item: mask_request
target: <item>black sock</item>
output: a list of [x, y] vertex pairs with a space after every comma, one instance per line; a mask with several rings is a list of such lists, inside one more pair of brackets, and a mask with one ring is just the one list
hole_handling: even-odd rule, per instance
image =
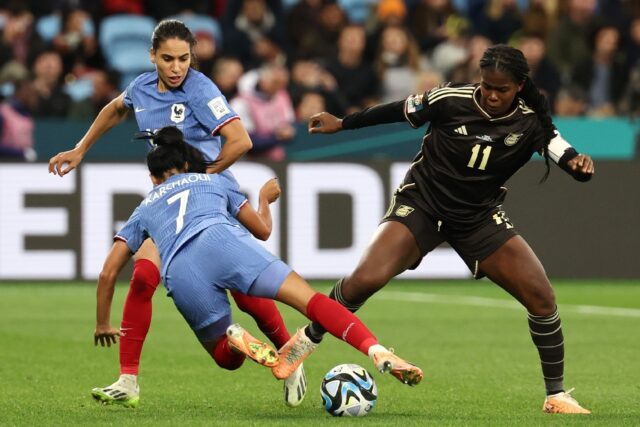
[[[344, 279], [340, 279], [336, 284], [331, 290], [329, 294], [330, 298], [336, 301], [353, 313], [354, 313], [364, 304], [353, 304], [349, 303], [343, 298], [342, 293], [342, 284]], [[312, 341], [318, 343], [322, 340], [323, 336], [327, 331], [317, 322], [311, 322], [306, 329], [307, 335]]]
[[560, 318], [557, 309], [551, 316], [535, 316], [528, 313], [528, 323], [532, 339], [538, 350], [540, 358], [547, 396], [564, 391], [563, 379], [564, 367], [564, 342]]

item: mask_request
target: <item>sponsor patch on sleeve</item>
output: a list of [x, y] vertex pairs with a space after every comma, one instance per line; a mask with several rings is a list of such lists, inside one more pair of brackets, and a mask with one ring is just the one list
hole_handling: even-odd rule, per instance
[[210, 100], [207, 104], [210, 109], [216, 118], [219, 120], [231, 112], [221, 95]]
[[408, 97], [406, 102], [407, 108], [407, 113], [414, 113], [423, 109], [424, 108], [423, 103], [423, 94], [415, 94], [417, 95], [412, 95]]

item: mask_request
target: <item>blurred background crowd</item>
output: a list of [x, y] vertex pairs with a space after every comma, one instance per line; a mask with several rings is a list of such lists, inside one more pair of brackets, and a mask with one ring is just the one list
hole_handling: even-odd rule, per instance
[[597, 116], [635, 115], [640, 109], [640, 0], [201, 0], [0, 0], [0, 158], [14, 154], [29, 158], [27, 133], [34, 127], [34, 118], [93, 119], [103, 106], [120, 93], [137, 74], [153, 69], [148, 54], [151, 32], [158, 21], [169, 16], [184, 21], [196, 35], [198, 69], [210, 77], [231, 102], [251, 134], [255, 147], [251, 156], [279, 161], [285, 157], [281, 144], [295, 137], [296, 122], [306, 122], [311, 115], [324, 110], [339, 116], [379, 102], [398, 100], [412, 93], [423, 92], [444, 81], [475, 82], [479, 79], [478, 61], [486, 48], [494, 43], [507, 43], [524, 51], [535, 83], [547, 94], [553, 113], [558, 116]]

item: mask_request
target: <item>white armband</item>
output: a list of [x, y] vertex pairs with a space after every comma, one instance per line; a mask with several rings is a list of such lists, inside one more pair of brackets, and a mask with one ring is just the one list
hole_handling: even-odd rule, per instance
[[572, 147], [567, 141], [563, 139], [559, 132], [556, 131], [556, 137], [552, 138], [547, 148], [549, 156], [556, 164], [559, 160], [562, 157], [566, 150], [572, 148]]

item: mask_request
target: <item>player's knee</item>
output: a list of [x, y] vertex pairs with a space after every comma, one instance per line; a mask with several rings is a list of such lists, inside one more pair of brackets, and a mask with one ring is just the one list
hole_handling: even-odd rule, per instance
[[154, 263], [148, 260], [142, 259], [135, 262], [133, 273], [130, 284], [130, 292], [143, 296], [152, 297], [159, 283], [160, 278], [158, 270]]
[[355, 304], [361, 304], [381, 288], [388, 282], [387, 276], [379, 272], [373, 272], [358, 270], [343, 281], [341, 288], [342, 296], [347, 302]]
[[548, 316], [553, 314], [556, 309], [556, 301], [554, 292], [551, 286], [547, 283], [536, 286], [532, 286], [532, 290], [527, 297], [526, 306], [529, 313], [536, 316]]

